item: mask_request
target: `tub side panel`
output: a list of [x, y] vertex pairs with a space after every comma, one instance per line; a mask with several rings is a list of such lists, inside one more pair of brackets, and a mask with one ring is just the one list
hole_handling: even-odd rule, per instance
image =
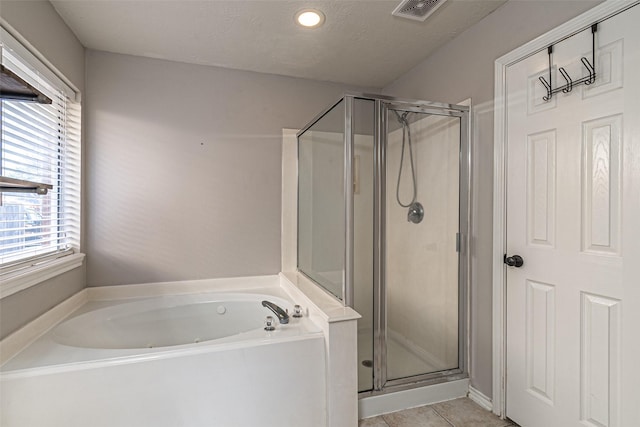
[[0, 426], [100, 426], [128, 425], [170, 427], [181, 425], [196, 426], [295, 426], [306, 420], [314, 420], [314, 426], [326, 426], [325, 373], [324, 343], [322, 337], [310, 337], [304, 339], [225, 351], [213, 351], [208, 353], [37, 376], [5, 379], [0, 383], [1, 405]]

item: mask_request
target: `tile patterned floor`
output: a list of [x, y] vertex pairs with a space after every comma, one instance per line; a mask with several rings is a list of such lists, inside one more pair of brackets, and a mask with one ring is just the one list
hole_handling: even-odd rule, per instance
[[466, 397], [439, 403], [400, 411], [366, 419], [360, 420], [359, 427], [498, 427], [517, 426], [508, 420], [502, 420], [479, 406]]

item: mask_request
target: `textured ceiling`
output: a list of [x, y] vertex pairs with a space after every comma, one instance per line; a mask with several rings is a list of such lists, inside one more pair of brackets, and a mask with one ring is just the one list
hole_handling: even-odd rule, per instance
[[[375, 0], [342, 1], [148, 0], [52, 0], [52, 4], [85, 47], [104, 51], [282, 75], [382, 88], [415, 66], [436, 49], [502, 5], [507, 0], [449, 0], [424, 23], [391, 16], [399, 1]], [[298, 27], [294, 22], [295, 13], [306, 6], [323, 10], [327, 20], [321, 28], [311, 30]]]

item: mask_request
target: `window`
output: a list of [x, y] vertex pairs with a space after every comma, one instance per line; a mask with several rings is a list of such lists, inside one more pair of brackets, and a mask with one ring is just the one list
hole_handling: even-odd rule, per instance
[[2, 99], [0, 109], [1, 134], [0, 147], [0, 177], [23, 180], [52, 185], [52, 189], [45, 195], [28, 192], [6, 191], [0, 192], [0, 280], [2, 297], [31, 285], [23, 281], [9, 293], [6, 288], [11, 280], [22, 277], [30, 271], [45, 268], [60, 259], [78, 252], [80, 235], [80, 104], [75, 101], [76, 93], [71, 89], [32, 54], [3, 30], [0, 46], [3, 66], [51, 99], [51, 104]]

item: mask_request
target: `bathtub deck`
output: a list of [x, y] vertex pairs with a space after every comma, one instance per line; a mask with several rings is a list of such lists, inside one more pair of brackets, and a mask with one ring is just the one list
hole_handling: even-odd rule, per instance
[[[289, 325], [278, 325], [276, 331], [268, 332], [261, 329], [254, 330], [216, 340], [166, 347], [146, 348], [142, 351], [138, 348], [128, 349], [124, 348], [118, 349], [75, 347], [58, 343], [54, 337], [54, 327], [44, 334], [0, 367], [0, 379], [18, 375], [32, 375], [85, 368], [96, 364], [103, 365], [139, 362], [153, 358], [177, 357], [186, 353], [199, 353], [211, 351], [215, 347], [228, 350], [245, 346], [247, 341], [251, 341], [255, 345], [267, 345], [272, 342], [297, 340], [309, 335], [322, 335], [320, 329], [308, 319], [293, 319]], [[148, 300], [148, 296], [121, 300], [88, 301], [63, 320], [67, 320], [88, 312], [132, 302]], [[286, 298], [280, 288], [262, 288], [260, 293], [265, 295]]]

